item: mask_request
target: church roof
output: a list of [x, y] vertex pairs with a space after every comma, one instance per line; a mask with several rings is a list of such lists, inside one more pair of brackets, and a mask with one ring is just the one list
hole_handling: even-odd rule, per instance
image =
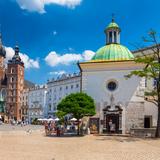
[[105, 46], [104, 46], [99, 49], [98, 50], [92, 59], [91, 62], [104, 61], [125, 61], [132, 60], [134, 59], [134, 55], [130, 52], [128, 48], [120, 44], [120, 33], [121, 31], [119, 26], [118, 25], [114, 20], [114, 18], [111, 19], [113, 20], [109, 24], [105, 30], [106, 37], [107, 41]]
[[15, 46], [15, 54], [12, 58], [12, 59], [8, 61], [8, 64], [18, 64], [24, 66], [24, 64], [20, 57], [19, 52], [19, 47], [17, 46]]
[[109, 44], [107, 45], [106, 45], [102, 47], [98, 50], [94, 56], [91, 61], [95, 62], [100, 61], [118, 61], [129, 60], [133, 60], [134, 58], [133, 54], [129, 51], [129, 49], [122, 45], [118, 44]]
[[113, 28], [118, 28], [119, 29], [120, 28], [116, 22], [113, 21], [110, 23], [109, 24], [106, 28], [107, 30]]

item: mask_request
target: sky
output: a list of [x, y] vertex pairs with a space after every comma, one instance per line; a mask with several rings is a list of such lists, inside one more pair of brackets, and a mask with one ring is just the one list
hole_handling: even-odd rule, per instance
[[135, 44], [140, 46], [144, 45], [142, 40], [142, 36], [145, 36], [152, 27], [159, 35], [160, 29], [160, 14], [159, 10], [160, 2], [159, 0], [113, 0], [115, 1], [107, 0], [0, 0], [0, 18], [1, 30], [3, 38], [3, 44], [6, 48], [7, 54], [6, 63], [14, 54], [14, 47], [17, 43], [20, 48], [20, 55], [25, 64], [25, 79], [26, 79], [38, 84], [42, 84], [46, 83], [48, 79], [59, 76], [65, 73], [69, 73], [80, 72], [76, 64], [78, 62], [90, 60], [97, 50], [101, 47], [105, 45], [105, 37], [104, 30], [107, 25], [111, 22], [112, 14], [115, 13], [115, 20], [121, 28], [121, 44], [125, 45], [131, 50], [135, 50]]

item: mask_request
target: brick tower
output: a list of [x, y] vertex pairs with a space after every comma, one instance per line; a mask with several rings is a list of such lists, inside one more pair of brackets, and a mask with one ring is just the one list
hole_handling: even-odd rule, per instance
[[0, 80], [1, 82], [3, 78], [4, 80], [5, 74], [5, 68], [4, 61], [6, 54], [5, 48], [3, 47], [2, 42], [2, 36], [0, 32]]
[[7, 74], [7, 105], [8, 115], [9, 119], [13, 119], [13, 118], [18, 121], [22, 119], [21, 101], [21, 96], [23, 92], [24, 80], [24, 64], [21, 59], [19, 55], [19, 48], [17, 45], [15, 48], [15, 54], [12, 58], [12, 59], [8, 61]]

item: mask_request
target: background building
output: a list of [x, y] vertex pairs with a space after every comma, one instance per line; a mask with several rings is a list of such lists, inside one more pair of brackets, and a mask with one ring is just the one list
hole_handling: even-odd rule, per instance
[[46, 85], [37, 85], [39, 86], [35, 86], [35, 87], [30, 89], [29, 91], [28, 98], [28, 106], [29, 106], [28, 110], [28, 114], [29, 122], [31, 123], [34, 119], [43, 118], [47, 117], [47, 112], [46, 101], [47, 89]]
[[80, 84], [81, 76], [78, 72], [78, 74], [74, 73], [76, 74], [68, 75], [64, 74], [60, 77], [59, 77], [55, 80], [56, 79], [49, 80], [47, 84], [47, 102], [46, 102], [48, 111], [48, 115], [49, 117], [53, 117], [57, 116], [55, 114], [57, 110], [57, 106], [60, 101], [68, 95], [72, 93], [75, 93], [80, 92]]
[[26, 81], [24, 81], [24, 85], [23, 94], [21, 96], [21, 103], [22, 117], [23, 122], [24, 121], [28, 121], [29, 117], [28, 119], [28, 111], [29, 107], [28, 102], [29, 101], [28, 97], [29, 95], [29, 91], [30, 89], [35, 87], [35, 84], [34, 84], [29, 81], [24, 80]]

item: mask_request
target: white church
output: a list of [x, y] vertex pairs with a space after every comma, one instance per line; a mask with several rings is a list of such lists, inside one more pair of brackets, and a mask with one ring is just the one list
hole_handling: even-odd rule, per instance
[[[74, 77], [66, 77], [55, 81], [55, 80], [48, 82], [48, 90], [55, 89], [54, 87], [61, 88], [61, 92], [69, 94], [67, 89], [72, 83], [69, 79], [73, 79], [74, 84], [78, 86], [76, 92], [84, 92], [91, 96], [94, 100], [96, 104], [96, 115], [91, 118], [90, 126], [92, 130], [96, 130], [100, 133], [106, 133], [110, 132], [126, 134], [131, 132], [131, 129], [152, 128], [156, 127], [157, 119], [157, 107], [150, 103], [145, 101], [144, 90], [152, 88], [152, 83], [153, 82], [149, 81], [150, 87], [147, 86], [148, 81], [144, 78], [141, 78], [134, 76], [128, 79], [126, 77], [131, 71], [136, 70], [140, 70], [143, 66], [134, 62], [134, 55], [139, 54], [137, 50], [134, 54], [130, 52], [128, 48], [120, 44], [120, 34], [121, 30], [113, 18], [112, 21], [105, 29], [106, 39], [106, 45], [102, 47], [97, 51], [92, 60], [85, 62], [78, 63], [79, 68], [81, 73], [75, 81]], [[147, 48], [145, 53], [149, 54], [151, 49]], [[56, 86], [52, 85], [56, 82]]]

